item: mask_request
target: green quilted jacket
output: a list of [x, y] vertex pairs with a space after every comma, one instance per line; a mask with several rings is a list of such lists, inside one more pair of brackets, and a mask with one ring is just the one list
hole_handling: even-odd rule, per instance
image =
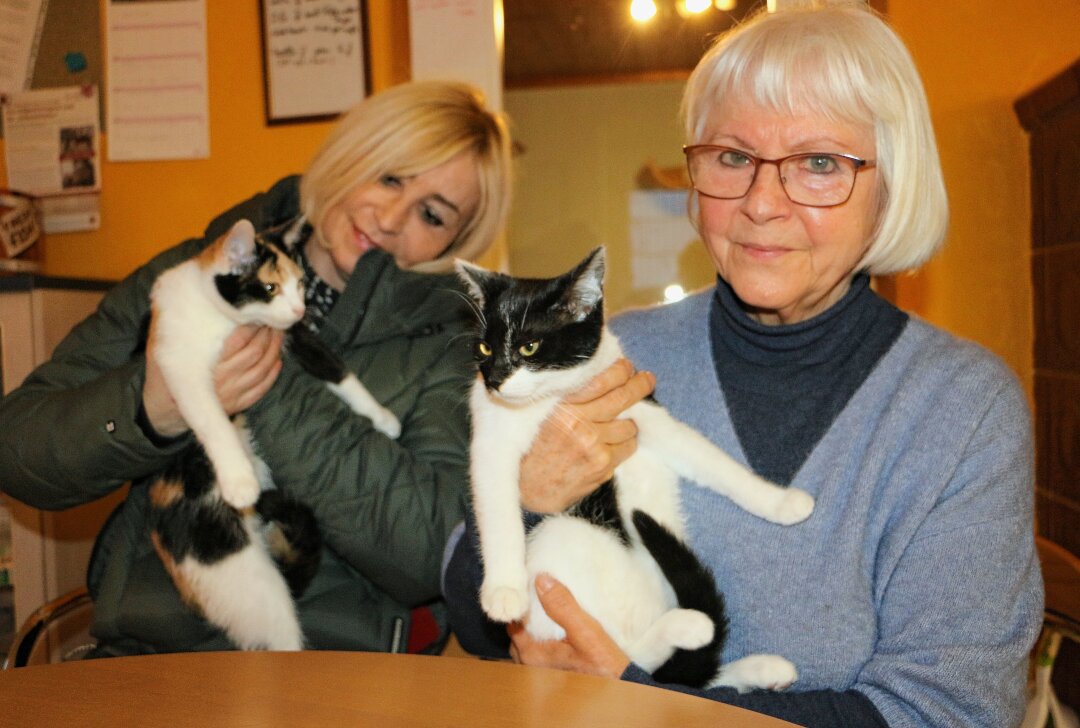
[[[454, 277], [400, 271], [388, 255], [378, 251], [365, 255], [319, 333], [382, 403], [392, 409], [404, 425], [401, 437], [394, 442], [372, 428], [285, 355], [282, 373], [270, 392], [248, 411], [248, 421], [278, 487], [312, 506], [327, 544], [318, 575], [299, 603], [300, 617], [310, 648], [403, 651], [412, 608], [429, 604], [441, 624], [439, 570], [444, 543], [466, 508], [468, 423], [467, 390], [474, 369], [461, 334], [469, 323]], [[192, 239], [155, 257], [109, 292], [96, 312], [72, 331], [51, 358], [0, 403], [0, 487], [11, 496], [41, 509], [61, 509], [93, 500], [131, 482], [130, 493], [99, 534], [87, 579], [95, 601], [94, 633], [106, 654], [230, 649], [222, 634], [185, 608], [154, 553], [148, 537], [146, 479], [161, 469], [191, 436], [164, 445], [149, 440], [136, 422], [144, 375], [143, 351], [151, 285], [159, 272], [194, 254], [244, 216], [262, 230], [298, 214], [297, 177], [290, 177], [213, 220], [202, 239]]]

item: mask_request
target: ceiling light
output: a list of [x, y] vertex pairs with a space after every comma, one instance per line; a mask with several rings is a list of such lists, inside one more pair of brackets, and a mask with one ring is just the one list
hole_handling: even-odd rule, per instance
[[652, 0], [632, 0], [630, 7], [630, 13], [632, 18], [638, 22], [645, 22], [653, 18], [657, 12], [656, 3]]
[[736, 0], [715, 0], [715, 6], [718, 10], [725, 11], [730, 11], [734, 9], [737, 3]]
[[698, 14], [710, 8], [712, 4], [711, 0], [679, 0], [679, 4], [680, 8], [685, 8], [685, 11], [689, 14]]

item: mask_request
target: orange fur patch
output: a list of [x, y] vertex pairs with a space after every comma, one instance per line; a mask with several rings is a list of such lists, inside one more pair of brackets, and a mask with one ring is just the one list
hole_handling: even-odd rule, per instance
[[152, 485], [149, 491], [150, 501], [153, 506], [158, 509], [165, 509], [170, 507], [179, 501], [183, 498], [183, 489], [182, 485], [174, 481], [169, 481], [159, 480]]
[[202, 614], [202, 610], [188, 581], [171, 555], [161, 542], [158, 532], [151, 532], [151, 540], [155, 550], [185, 604]]

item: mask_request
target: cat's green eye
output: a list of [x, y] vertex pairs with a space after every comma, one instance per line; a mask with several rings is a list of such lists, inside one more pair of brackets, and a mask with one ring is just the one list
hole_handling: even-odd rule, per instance
[[267, 294], [272, 296], [276, 294], [278, 290], [278, 284], [274, 282], [269, 282], [264, 285], [264, 289]]
[[540, 345], [540, 341], [533, 341], [519, 347], [520, 354], [525, 357], [531, 357], [536, 353]]
[[485, 342], [481, 341], [478, 345], [478, 351], [482, 356], [487, 357], [492, 354], [492, 350], [490, 346]]

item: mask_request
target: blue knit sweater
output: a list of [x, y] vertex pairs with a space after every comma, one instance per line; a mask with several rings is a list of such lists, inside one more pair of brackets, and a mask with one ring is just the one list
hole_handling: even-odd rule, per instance
[[[739, 695], [727, 688], [699, 691], [667, 686], [801, 722], [810, 715], [815, 725], [864, 727], [866, 716], [848, 701], [827, 699], [854, 690], [868, 698], [891, 728], [982, 726], [996, 728], [1016, 726], [1023, 712], [1027, 654], [1041, 625], [1042, 583], [1033, 541], [1033, 483], [1030, 420], [1026, 400], [1012, 373], [989, 352], [912, 318], [833, 421], [790, 481], [816, 497], [815, 511], [806, 522], [786, 528], [750, 516], [722, 497], [691, 484], [681, 486], [689, 543], [714, 573], [725, 596], [731, 625], [724, 660], [761, 652], [781, 654], [796, 663], [800, 679], [788, 692]], [[635, 366], [657, 374], [657, 400], [741, 461], [746, 461], [715, 372], [709, 325], [716, 294], [712, 288], [675, 304], [622, 314], [610, 323]], [[483, 621], [474, 600], [479, 567], [469, 538], [447, 549], [452, 558], [444, 587], [465, 647], [491, 650], [505, 629]], [[647, 673], [631, 664], [622, 679], [656, 685]]]
[[[1041, 625], [1042, 583], [1033, 541], [1033, 482], [1030, 419], [1025, 398], [1012, 373], [990, 353], [913, 318], [806, 459], [790, 484], [816, 496], [816, 510], [806, 522], [792, 527], [777, 526], [748, 515], [723, 498], [690, 484], [682, 487], [690, 544], [713, 571], [725, 594], [731, 626], [724, 660], [759, 652], [782, 654], [795, 663], [800, 676], [792, 691], [857, 689], [871, 700], [891, 727], [1016, 726], [1023, 712], [1027, 654]], [[675, 415], [745, 462], [715, 375], [708, 329], [712, 290], [675, 304], [618, 316], [611, 324], [635, 366], [657, 374], [657, 398]], [[650, 676], [632, 667], [623, 678], [650, 683]]]

